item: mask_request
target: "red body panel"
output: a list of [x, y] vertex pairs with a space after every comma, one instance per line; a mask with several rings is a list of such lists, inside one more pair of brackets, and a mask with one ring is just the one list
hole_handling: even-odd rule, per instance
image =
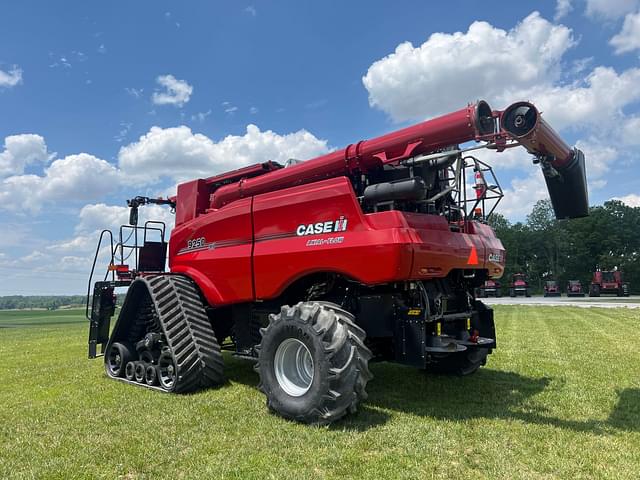
[[295, 280], [314, 272], [337, 272], [369, 285], [406, 280], [444, 277], [453, 269], [489, 269], [492, 276], [500, 277], [504, 266], [504, 248], [490, 227], [472, 221], [464, 226], [468, 233], [452, 232], [444, 218], [440, 216], [391, 211], [363, 214], [350, 182], [346, 177], [337, 177], [308, 185], [279, 190], [236, 201], [216, 210], [211, 210], [194, 220], [173, 229], [170, 245], [170, 267], [172, 271], [187, 274], [198, 283], [209, 303], [217, 305], [274, 298]]
[[216, 304], [247, 301], [252, 301], [254, 297], [252, 282], [252, 229], [251, 210], [252, 198], [247, 198], [234, 203], [218, 211], [201, 215], [194, 220], [176, 227], [172, 232], [169, 247], [169, 265], [172, 272], [186, 274], [197, 282], [210, 304]]

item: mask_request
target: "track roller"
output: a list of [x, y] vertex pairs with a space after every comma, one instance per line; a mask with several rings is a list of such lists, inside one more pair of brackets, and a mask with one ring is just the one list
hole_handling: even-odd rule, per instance
[[132, 361], [128, 361], [126, 365], [125, 373], [125, 377], [128, 381], [132, 382], [135, 381], [135, 368], [136, 370], [135, 362]]
[[157, 367], [154, 365], [150, 364], [146, 366], [145, 377], [145, 383], [150, 386], [154, 386], [157, 385], [158, 381]]

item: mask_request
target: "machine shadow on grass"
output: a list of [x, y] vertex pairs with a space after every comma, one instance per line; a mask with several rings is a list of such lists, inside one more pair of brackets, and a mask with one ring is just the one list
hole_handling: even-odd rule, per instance
[[[547, 377], [533, 378], [512, 372], [483, 368], [473, 375], [466, 377], [449, 376], [428, 374], [420, 370], [389, 363], [374, 363], [370, 366], [375, 378], [367, 385], [368, 401], [359, 407], [358, 413], [335, 423], [330, 428], [337, 430], [347, 430], [364, 431], [386, 423], [391, 415], [383, 410], [405, 412], [420, 416], [452, 421], [463, 421], [473, 419], [515, 420], [538, 425], [548, 425], [569, 430], [599, 434], [612, 433], [612, 430], [640, 431], [640, 389], [625, 389], [618, 393], [618, 401], [607, 420], [567, 420], [548, 415], [543, 406], [536, 405], [531, 399], [545, 390], [553, 379]], [[226, 376], [229, 380], [256, 387], [259, 380], [251, 363], [225, 355]]]

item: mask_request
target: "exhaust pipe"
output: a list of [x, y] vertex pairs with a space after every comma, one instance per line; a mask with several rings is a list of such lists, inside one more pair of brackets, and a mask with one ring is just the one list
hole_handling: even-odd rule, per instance
[[541, 164], [545, 180], [556, 218], [561, 219], [580, 218], [588, 215], [588, 195], [584, 154], [578, 149], [569, 147], [542, 117], [536, 107], [528, 102], [517, 102], [508, 107], [502, 114], [500, 119], [501, 127], [510, 136], [526, 148], [528, 152], [536, 156]]

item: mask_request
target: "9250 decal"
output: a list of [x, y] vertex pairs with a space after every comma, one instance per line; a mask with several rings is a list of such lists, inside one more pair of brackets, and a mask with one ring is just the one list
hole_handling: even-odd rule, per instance
[[194, 249], [203, 247], [206, 245], [206, 241], [205, 237], [199, 237], [201, 238], [191, 239], [187, 241], [187, 249]]

